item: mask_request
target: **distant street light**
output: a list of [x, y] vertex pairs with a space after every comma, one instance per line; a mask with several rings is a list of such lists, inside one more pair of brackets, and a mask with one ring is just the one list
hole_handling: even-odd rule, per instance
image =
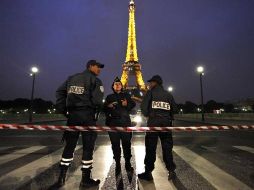
[[202, 113], [201, 111], [202, 115], [202, 121], [204, 122], [205, 121], [204, 114], [204, 110], [203, 95], [203, 83], [202, 78], [204, 74], [204, 67], [200, 66], [197, 67], [197, 72], [199, 73], [200, 77], [200, 83], [201, 97], [201, 109]]
[[204, 72], [204, 68], [202, 66], [198, 66], [200, 67], [197, 67], [197, 72], [199, 73], [203, 73]]
[[30, 102], [29, 117], [29, 121], [31, 124], [32, 120], [32, 116], [34, 112], [35, 113], [34, 111], [33, 113], [33, 104], [34, 94], [35, 78], [36, 73], [38, 73], [39, 69], [36, 67], [32, 67], [31, 70], [32, 73], [29, 75], [33, 77], [32, 82], [32, 89]]
[[32, 73], [37, 73], [38, 72], [38, 68], [36, 67], [32, 67], [31, 69]]
[[173, 91], [173, 87], [171, 86], [169, 86], [168, 89], [169, 92], [172, 92]]

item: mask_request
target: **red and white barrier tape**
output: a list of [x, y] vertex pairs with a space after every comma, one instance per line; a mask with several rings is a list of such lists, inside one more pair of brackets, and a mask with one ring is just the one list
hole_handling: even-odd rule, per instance
[[107, 131], [134, 132], [145, 132], [147, 131], [152, 132], [156, 132], [177, 131], [206, 131], [227, 130], [243, 130], [250, 129], [248, 130], [254, 129], [254, 125], [244, 125], [222, 126], [200, 126], [178, 127], [119, 127], [97, 126], [66, 126], [44, 125], [29, 125], [9, 124], [0, 124], [0, 130], [6, 129], [10, 129], [19, 130], [19, 129], [26, 130], [40, 130], [44, 131], [48, 130], [57, 131], [63, 130], [70, 131], [95, 131], [100, 132]]

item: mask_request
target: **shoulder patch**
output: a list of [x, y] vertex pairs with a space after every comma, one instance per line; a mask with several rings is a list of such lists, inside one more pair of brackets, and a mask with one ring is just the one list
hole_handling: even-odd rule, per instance
[[104, 91], [104, 87], [102, 86], [100, 86], [100, 90], [103, 94]]

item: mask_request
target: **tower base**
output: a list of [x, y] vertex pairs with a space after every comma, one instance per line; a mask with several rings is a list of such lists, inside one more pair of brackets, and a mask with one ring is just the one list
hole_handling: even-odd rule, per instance
[[135, 86], [129, 86], [125, 88], [124, 91], [130, 94], [133, 100], [137, 102], [141, 102], [146, 92], [146, 90], [142, 90], [139, 88]]

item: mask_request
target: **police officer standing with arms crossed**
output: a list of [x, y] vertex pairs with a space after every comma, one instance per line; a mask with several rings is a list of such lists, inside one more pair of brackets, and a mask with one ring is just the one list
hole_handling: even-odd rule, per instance
[[[96, 110], [102, 107], [103, 103], [103, 99], [104, 91], [101, 80], [97, 77], [100, 73], [101, 69], [105, 66], [99, 63], [95, 60], [91, 60], [87, 62], [87, 68], [84, 72], [75, 74], [71, 76], [57, 89], [56, 94], [56, 105], [58, 112], [59, 112], [67, 116], [67, 125], [71, 126], [75, 125], [84, 126], [92, 126], [96, 125], [96, 120], [95, 118]], [[95, 180], [91, 178], [91, 172], [93, 160], [93, 154], [95, 143], [97, 137], [97, 133], [93, 131], [89, 131], [87, 132], [81, 132], [82, 136], [83, 145], [82, 168], [82, 174], [81, 187], [90, 187], [99, 185], [100, 180]], [[62, 156], [60, 163], [60, 173], [58, 181], [54, 186], [60, 187], [65, 184], [66, 173], [70, 164], [73, 159], [74, 152], [79, 136], [80, 132], [76, 131], [65, 131], [63, 137], [66, 143]]]
[[[167, 127], [172, 125], [172, 121], [173, 111], [177, 108], [173, 96], [169, 92], [164, 89], [162, 85], [163, 81], [159, 75], [155, 75], [148, 81], [150, 84], [150, 90], [148, 90], [141, 104], [141, 111], [144, 116], [148, 117], [147, 126], [150, 127]], [[154, 168], [154, 164], [156, 159], [156, 151], [158, 138], [160, 138], [162, 147], [163, 157], [166, 167], [169, 172], [168, 179], [170, 180], [174, 178], [176, 174], [175, 173], [176, 166], [173, 160], [172, 150], [173, 146], [172, 132], [146, 132], [145, 141], [146, 153], [144, 162], [145, 166], [145, 172], [138, 175], [139, 179], [143, 179], [149, 181], [153, 180], [152, 172]]]

